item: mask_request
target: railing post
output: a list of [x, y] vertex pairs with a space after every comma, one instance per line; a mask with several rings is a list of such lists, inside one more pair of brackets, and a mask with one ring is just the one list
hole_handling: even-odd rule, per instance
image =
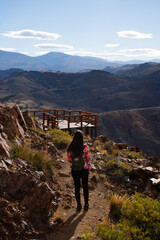
[[82, 114], [80, 117], [81, 127], [81, 132], [83, 129], [83, 123]]
[[68, 130], [70, 133], [70, 114], [68, 117]]
[[51, 117], [51, 122], [52, 130], [54, 127], [54, 119], [55, 118]]
[[91, 127], [91, 138], [93, 138], [93, 127]]
[[43, 112], [43, 132], [45, 129], [45, 112]]

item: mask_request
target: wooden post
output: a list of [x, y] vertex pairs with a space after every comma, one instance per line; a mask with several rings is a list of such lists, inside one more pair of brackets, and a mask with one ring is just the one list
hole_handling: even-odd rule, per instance
[[55, 123], [54, 125], [54, 119], [55, 118], [51, 117], [51, 122], [52, 130], [55, 126], [54, 127]]
[[85, 135], [88, 135], [89, 133], [89, 128], [87, 126], [85, 129]]
[[91, 127], [91, 138], [93, 138], [93, 127]]
[[43, 132], [45, 129], [45, 112], [43, 112]]
[[83, 123], [82, 114], [80, 117], [81, 127], [81, 132], [83, 129]]
[[63, 112], [63, 120], [65, 120], [65, 109]]
[[68, 132], [70, 128], [70, 114], [68, 117]]

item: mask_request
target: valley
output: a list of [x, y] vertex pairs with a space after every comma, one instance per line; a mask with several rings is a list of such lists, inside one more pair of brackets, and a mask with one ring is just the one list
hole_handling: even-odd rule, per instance
[[108, 135], [110, 139], [117, 141], [123, 141], [130, 145], [135, 145], [140, 147], [143, 151], [149, 155], [154, 155], [160, 158], [160, 133], [159, 135], [160, 113], [159, 109], [160, 103], [160, 72], [158, 63], [147, 63], [131, 66], [129, 71], [128, 66], [117, 67], [121, 73], [115, 74], [99, 70], [93, 70], [88, 72], [78, 73], [69, 73], [50, 71], [26, 71], [18, 69], [0, 71], [0, 101], [5, 104], [18, 104], [22, 110], [29, 109], [67, 109], [79, 109], [94, 112], [99, 114], [99, 133]]

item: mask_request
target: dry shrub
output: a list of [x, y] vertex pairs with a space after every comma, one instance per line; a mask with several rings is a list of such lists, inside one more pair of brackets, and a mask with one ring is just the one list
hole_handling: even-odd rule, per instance
[[114, 220], [118, 221], [120, 219], [121, 215], [121, 210], [124, 205], [127, 199], [128, 201], [129, 199], [129, 198], [126, 194], [122, 196], [116, 194], [112, 194], [114, 195], [111, 195], [109, 202], [110, 211], [110, 215]]

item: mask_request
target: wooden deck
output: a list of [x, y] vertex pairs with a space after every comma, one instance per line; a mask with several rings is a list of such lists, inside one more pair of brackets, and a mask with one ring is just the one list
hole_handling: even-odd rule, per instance
[[63, 130], [67, 130], [71, 133], [76, 130], [74, 129], [79, 129], [83, 131], [85, 135], [89, 135], [93, 138], [93, 130], [94, 132], [94, 136], [97, 137], [97, 114], [89, 112], [87, 112], [79, 110], [70, 110], [70, 111], [59, 109], [51, 110], [53, 109], [49, 109], [47, 110], [40, 110], [28, 111], [31, 116], [36, 117], [41, 121], [43, 128], [43, 130], [47, 130], [49, 127], [62, 129]]

